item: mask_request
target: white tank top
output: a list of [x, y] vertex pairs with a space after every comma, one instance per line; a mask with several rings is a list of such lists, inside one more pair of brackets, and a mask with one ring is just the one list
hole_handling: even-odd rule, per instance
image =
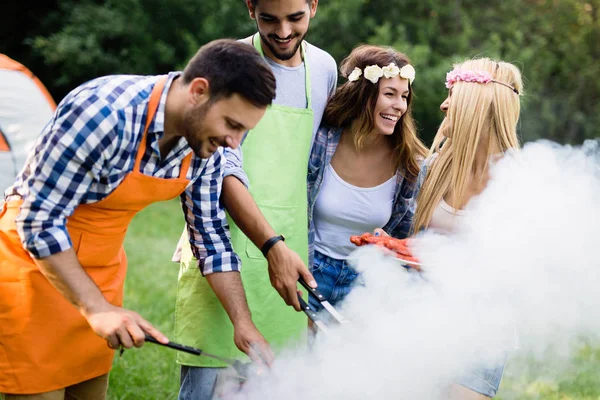
[[336, 173], [332, 166], [328, 165], [325, 171], [321, 188], [316, 200], [313, 217], [315, 228], [315, 249], [321, 253], [336, 259], [346, 259], [357, 247], [350, 242], [350, 236], [372, 231], [376, 228], [382, 228], [391, 218], [396, 182], [395, 175], [387, 181], [377, 186], [368, 188], [357, 187], [346, 182]]
[[443, 198], [442, 199], [434, 211], [428, 228], [447, 234], [453, 233], [460, 218], [466, 214], [463, 210], [457, 210], [447, 204]]

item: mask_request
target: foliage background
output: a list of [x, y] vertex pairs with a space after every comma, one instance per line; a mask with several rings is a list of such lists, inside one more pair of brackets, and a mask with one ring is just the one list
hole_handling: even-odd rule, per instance
[[[429, 144], [442, 117], [438, 107], [445, 96], [444, 79], [453, 62], [479, 56], [488, 56], [516, 63], [522, 70], [526, 83], [520, 132], [524, 141], [545, 138], [563, 143], [581, 143], [585, 138], [600, 137], [600, 82], [597, 78], [600, 72], [600, 0], [321, 0], [307, 40], [330, 52], [338, 63], [359, 43], [391, 45], [410, 56], [417, 70], [415, 116], [419, 124], [421, 137]], [[241, 0], [48, 0], [44, 2], [5, 1], [0, 18], [0, 51], [25, 64], [45, 83], [57, 101], [78, 85], [99, 75], [124, 73], [155, 74], [181, 69], [202, 43], [221, 37], [239, 38], [254, 33], [255, 26]]]

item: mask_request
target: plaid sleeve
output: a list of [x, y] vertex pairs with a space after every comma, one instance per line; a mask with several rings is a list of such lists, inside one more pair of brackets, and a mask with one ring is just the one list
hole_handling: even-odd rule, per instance
[[226, 177], [232, 175], [239, 179], [248, 189], [249, 185], [249, 180], [246, 174], [243, 169], [243, 153], [240, 145], [237, 149], [225, 148], [224, 152], [224, 156], [226, 159], [224, 170], [224, 176]]
[[420, 171], [419, 172], [417, 179], [416, 187], [415, 192], [415, 196], [416, 198], [418, 194], [424, 183], [426, 175], [427, 175], [428, 167], [428, 163], [431, 161], [426, 160], [422, 162]]
[[76, 206], [82, 201], [94, 179], [99, 175], [102, 169], [103, 160], [115, 151], [117, 117], [106, 102], [93, 96], [68, 96], [59, 106], [51, 122], [44, 128], [28, 161], [29, 172], [27, 185], [28, 191], [24, 197], [20, 213], [16, 220], [18, 231], [25, 249], [29, 251], [34, 258], [42, 258], [70, 249], [72, 245], [66, 226], [66, 218], [72, 214]]
[[413, 219], [416, 212], [418, 195], [424, 183], [428, 170], [433, 158], [429, 158], [421, 162], [421, 167], [416, 182], [412, 183], [405, 180], [403, 183], [403, 199], [407, 199], [408, 201], [405, 205], [406, 212], [401, 220], [397, 221], [397, 224], [390, 225], [394, 228], [389, 231], [390, 235], [397, 238], [404, 238], [413, 234]]
[[417, 192], [415, 191], [416, 187], [416, 182], [412, 182], [407, 179], [403, 179], [396, 198], [392, 217], [389, 223], [383, 228], [390, 236], [401, 239], [408, 237], [411, 231], [415, 210]]
[[220, 148], [212, 157], [208, 159], [202, 172], [195, 182], [189, 186], [181, 196], [182, 205], [187, 225], [189, 240], [194, 257], [199, 260], [199, 267], [202, 274], [206, 275], [217, 272], [239, 271], [241, 267], [241, 262], [239, 258], [234, 252], [231, 242], [226, 214], [219, 201], [224, 176], [225, 158]]

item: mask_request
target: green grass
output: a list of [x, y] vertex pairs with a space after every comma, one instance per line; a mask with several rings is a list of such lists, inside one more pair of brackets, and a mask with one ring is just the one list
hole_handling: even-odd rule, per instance
[[522, 356], [510, 361], [506, 370], [497, 399], [504, 400], [600, 400], [600, 348], [597, 343], [588, 343], [583, 339], [578, 348], [569, 359], [563, 359], [550, 351], [542, 359]]
[[[175, 300], [179, 264], [170, 261], [174, 249], [184, 226], [184, 222], [179, 200], [153, 204], [138, 214], [133, 220], [126, 237], [125, 246], [129, 262], [125, 287], [124, 306], [137, 312], [168, 336], [173, 333]], [[121, 358], [116, 355], [110, 379], [108, 396], [110, 400], [169, 399], [176, 399], [179, 385], [179, 369], [175, 362], [175, 351], [158, 345], [148, 344], [139, 349], [126, 350]]]
[[[178, 265], [170, 261], [172, 253], [183, 228], [183, 218], [178, 199], [152, 205], [135, 217], [129, 230], [125, 244], [129, 260], [129, 268], [125, 289], [125, 307], [136, 311], [168, 335], [173, 333], [174, 311]], [[551, 356], [544, 362], [523, 356], [510, 360], [501, 385], [497, 400], [600, 400], [600, 349], [597, 343], [584, 343], [568, 362], [553, 363]], [[109, 400], [157, 399], [166, 400], [177, 398], [179, 383], [179, 370], [175, 362], [175, 351], [148, 343], [143, 348], [126, 350], [122, 358], [116, 357], [110, 378]]]

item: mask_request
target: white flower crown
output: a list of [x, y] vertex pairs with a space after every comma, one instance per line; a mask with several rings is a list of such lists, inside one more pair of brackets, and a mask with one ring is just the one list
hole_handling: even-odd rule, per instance
[[[415, 78], [415, 70], [412, 65], [408, 64], [399, 69], [394, 62], [382, 68], [377, 65], [371, 65], [364, 68], [364, 79], [365, 78], [375, 84], [382, 76], [386, 78], [392, 78], [399, 75], [402, 79], [408, 79], [411, 85]], [[357, 81], [363, 73], [362, 69], [355, 67], [348, 77], [349, 82]]]

